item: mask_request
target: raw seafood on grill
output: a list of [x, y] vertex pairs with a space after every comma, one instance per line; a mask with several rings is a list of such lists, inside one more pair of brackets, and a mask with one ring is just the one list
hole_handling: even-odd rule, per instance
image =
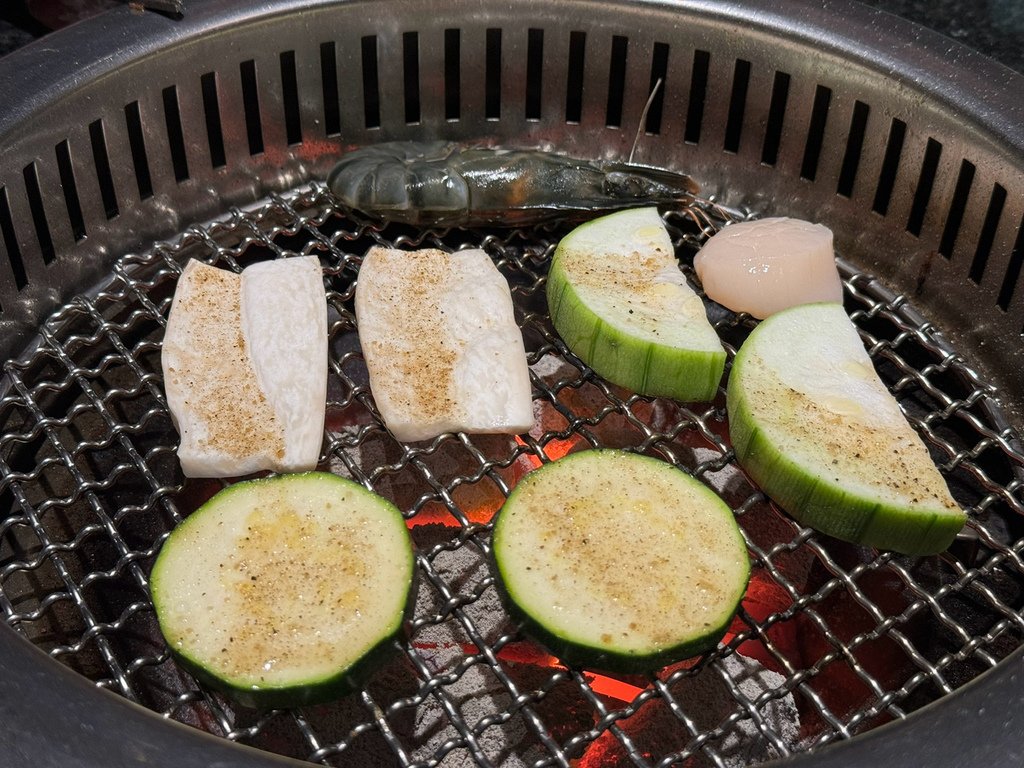
[[592, 217], [611, 210], [656, 204], [685, 204], [699, 191], [691, 177], [667, 169], [617, 162], [591, 162], [552, 151], [471, 146], [449, 142], [407, 142], [376, 143], [345, 153], [326, 178], [329, 187], [347, 211], [376, 221], [395, 222], [427, 227], [482, 226], [514, 227], [551, 221]]
[[823, 225], [786, 217], [777, 217], [738, 222], [725, 227], [710, 237], [694, 257], [694, 268], [706, 295], [734, 312], [745, 312], [759, 320], [781, 310], [801, 304], [817, 302], [841, 302], [843, 297], [841, 280], [835, 263], [832, 231]]
[[327, 316], [321, 268], [315, 255], [253, 264], [240, 274], [190, 260], [179, 278], [163, 340], [161, 358], [164, 385], [170, 414], [181, 436], [177, 454], [186, 477], [236, 477], [260, 470], [291, 471], [311, 470], [316, 466], [322, 442], [327, 380]]
[[483, 250], [473, 249], [449, 253], [435, 249], [405, 250], [372, 248], [363, 259], [356, 288], [355, 307], [360, 343], [367, 366], [371, 391], [386, 426], [400, 441], [426, 440], [447, 432], [516, 434], [528, 431], [534, 422], [529, 372], [521, 333], [515, 321], [513, 305], [507, 282]]

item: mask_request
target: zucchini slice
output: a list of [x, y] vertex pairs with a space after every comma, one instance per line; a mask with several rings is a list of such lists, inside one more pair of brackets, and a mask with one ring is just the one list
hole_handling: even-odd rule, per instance
[[177, 660], [203, 682], [249, 707], [297, 706], [334, 699], [360, 686], [400, 629], [410, 601], [414, 562], [411, 540], [402, 515], [394, 505], [353, 482], [330, 474], [312, 472], [245, 481], [223, 489], [170, 533], [157, 558], [151, 576], [151, 593], [161, 631]]
[[662, 396], [690, 402], [714, 400], [719, 388], [727, 355], [707, 317], [702, 299], [689, 286], [678, 265], [669, 234], [655, 208], [639, 208], [606, 215], [579, 226], [561, 240], [553, 257], [547, 284], [547, 298], [552, 324], [570, 350], [608, 381], [643, 395]]
[[714, 648], [725, 632], [744, 594], [751, 569], [743, 538], [730, 508], [708, 487], [666, 462], [618, 450], [598, 449], [571, 454], [531, 472], [516, 486], [496, 518], [492, 542], [499, 587], [511, 611], [525, 629], [569, 664], [626, 673], [649, 671]]
[[933, 554], [947, 549], [967, 519], [954, 500], [925, 447], [878, 376], [851, 320], [838, 302], [797, 306], [770, 316], [754, 330], [739, 350], [731, 370], [727, 393], [729, 432], [738, 462], [767, 495], [801, 523], [845, 541], [913, 555]]

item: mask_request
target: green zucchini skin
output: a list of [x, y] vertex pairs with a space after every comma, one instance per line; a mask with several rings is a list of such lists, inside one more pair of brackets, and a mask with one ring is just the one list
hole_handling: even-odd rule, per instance
[[[173, 659], [205, 686], [225, 694], [238, 704], [258, 709], [294, 707], [327, 702], [359, 690], [399, 647], [399, 640], [415, 603], [414, 552], [402, 513], [389, 502], [351, 481], [328, 473], [308, 472], [255, 479], [237, 483], [221, 491], [186, 518], [169, 536], [155, 561], [150, 580], [151, 594], [158, 621]], [[304, 483], [321, 494], [335, 492], [352, 503], [373, 505], [397, 541], [404, 539], [402, 552], [395, 554], [401, 576], [393, 589], [405, 597], [388, 621], [375, 632], [375, 641], [356, 658], [326, 673], [289, 680], [257, 684], [221, 671], [195, 653], [187, 641], [175, 643], [172, 638], [187, 637], [175, 612], [180, 613], [180, 582], [176, 581], [170, 554], [179, 541], [188, 542], [193, 530], [203, 533], [207, 515], [233, 515], [239, 510], [246, 510], [246, 499], [261, 495], [266, 488], [280, 489], [286, 486], [302, 495]], [[256, 570], [256, 576], [273, 578], [275, 574]], [[284, 537], [287, 521], [280, 524]], [[314, 623], [309, 630], [322, 627]]]
[[[921, 504], [913, 507], [885, 501], [844, 486], [842, 471], [833, 474], [818, 467], [805, 466], [784, 450], [758, 423], [757, 409], [762, 406], [751, 399], [753, 388], [745, 379], [750, 361], [755, 356], [758, 340], [770, 323], [780, 323], [797, 314], [819, 313], [818, 327], [828, 321], [830, 312], [836, 317], [846, 314], [838, 304], [809, 304], [785, 310], [762, 322], [751, 334], [736, 355], [727, 387], [727, 406], [730, 439], [739, 464], [755, 483], [775, 502], [801, 524], [850, 543], [917, 556], [936, 554], [948, 548], [965, 523], [967, 515]], [[802, 440], [824, 439], [823, 432]], [[852, 447], [857, 436], [851, 433], [847, 436]]]
[[496, 582], [504, 604], [516, 627], [537, 641], [568, 666], [605, 671], [617, 674], [647, 674], [674, 663], [714, 650], [729, 628], [735, 614], [731, 614], [717, 625], [708, 629], [706, 634], [699, 638], [677, 644], [654, 653], [643, 654], [618, 652], [590, 645], [585, 645], [553, 632], [518, 605], [510, 595], [502, 580], [498, 578]]
[[[708, 402], [717, 396], [727, 357], [708, 321], [701, 299], [688, 287], [678, 269], [669, 236], [655, 209], [632, 209], [609, 214], [582, 225], [559, 242], [549, 269], [546, 295], [551, 322], [568, 348], [601, 377], [614, 384], [648, 396], [662, 396], [685, 402]], [[682, 328], [689, 329], [686, 343], [678, 339]], [[698, 328], [703, 328], [704, 345], [697, 343]], [[646, 265], [642, 270], [626, 266], [639, 261]], [[673, 274], [677, 284], [671, 287], [666, 274]], [[672, 291], [672, 298], [666, 299], [662, 290]]]
[[[492, 566], [499, 595], [516, 625], [568, 665], [625, 674], [648, 673], [670, 664], [714, 649], [727, 631], [746, 589], [750, 575], [750, 565], [742, 535], [730, 509], [711, 489], [672, 466], [656, 459], [615, 449], [593, 449], [571, 454], [531, 472], [518, 484], [497, 516], [494, 525]], [[520, 499], [552, 467], [566, 468], [574, 464], [586, 472], [585, 462], [606, 476], [629, 485], [633, 477], [629, 471], [671, 473], [675, 482], [685, 483], [701, 504], [713, 507], [726, 523], [723, 541], [709, 542], [709, 546], [721, 546], [731, 550], [737, 564], [727, 587], [722, 587], [722, 602], [716, 606], [717, 614], [698, 630], [667, 643], [657, 643], [645, 649], [628, 649], [588, 642], [552, 626], [532, 611], [523, 596], [517, 597], [515, 586], [517, 565], [506, 561], [514, 558], [512, 554], [503, 555], [507, 538], [513, 536], [505, 522]], [[630, 518], [630, 525], [643, 525], [646, 520]], [[610, 570], [624, 564], [611, 562], [607, 566]], [[635, 590], [643, 590], [642, 579], [635, 584]], [[651, 621], [662, 620], [657, 616], [650, 616]], [[659, 553], [651, 552], [652, 559]]]
[[726, 359], [725, 350], [713, 352], [686, 350], [642, 340], [606, 322], [589, 308], [577, 294], [560, 261], [556, 257], [549, 272], [549, 286], [561, 286], [561, 290], [548, 290], [548, 303], [552, 323], [567, 346], [599, 375], [610, 382], [643, 395], [666, 397], [685, 402], [709, 402], [716, 397], [723, 373]]
[[964, 518], [932, 513], [924, 526], [920, 520], [908, 520], [905, 508], [849, 493], [834, 482], [816, 477], [786, 455], [751, 422], [748, 406], [740, 395], [731, 395], [727, 409], [739, 417], [730, 417], [730, 438], [739, 463], [751, 478], [773, 500], [802, 524], [843, 541], [914, 556], [924, 556], [946, 551], [963, 526]]
[[[171, 654], [175, 661], [206, 687], [223, 693], [239, 705], [260, 710], [291, 708], [328, 703], [360, 690], [372, 679], [374, 673], [396, 656], [400, 649], [399, 640], [402, 634], [401, 624], [394, 631], [365, 653], [361, 658], [348, 668], [334, 675], [298, 685], [275, 687], [268, 686], [259, 688], [240, 685], [212, 672], [200, 662], [172, 647]], [[411, 608], [407, 608], [403, 615], [403, 621], [407, 618]]]

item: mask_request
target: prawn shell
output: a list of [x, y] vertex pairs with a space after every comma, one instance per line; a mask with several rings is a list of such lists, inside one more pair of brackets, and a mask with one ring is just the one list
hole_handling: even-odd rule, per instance
[[362, 213], [375, 219], [411, 224], [419, 224], [436, 219], [445, 220], [460, 220], [465, 216], [469, 190], [464, 178], [449, 171], [447, 161], [456, 146], [446, 142], [413, 143], [409, 142], [391, 142], [367, 147], [347, 154], [335, 165], [327, 179], [328, 186], [346, 209]]
[[596, 164], [555, 152], [466, 146], [444, 141], [423, 142], [401, 141], [372, 145], [347, 153], [329, 173], [327, 184], [347, 213], [375, 221], [423, 226], [466, 226], [471, 225], [524, 226], [552, 220], [580, 221], [610, 211], [690, 200], [698, 187], [687, 175], [665, 169], [619, 163]]

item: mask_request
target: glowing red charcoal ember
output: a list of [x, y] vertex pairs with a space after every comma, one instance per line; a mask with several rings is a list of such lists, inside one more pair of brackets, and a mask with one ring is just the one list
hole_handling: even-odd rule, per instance
[[410, 529], [430, 525], [439, 525], [450, 528], [457, 528], [461, 525], [458, 520], [445, 505], [439, 502], [428, 502], [412, 517], [407, 520], [407, 524]]
[[[630, 702], [648, 686], [641, 676], [625, 676], [631, 680], [585, 670], [581, 673], [592, 691], [598, 695], [626, 703]], [[566, 669], [557, 657], [550, 654], [540, 646], [528, 640], [504, 645], [498, 653], [498, 658], [505, 661], [555, 669]]]
[[[727, 642], [736, 634], [744, 633], [753, 637], [740, 643], [736, 651], [749, 658], [754, 659], [773, 671], [784, 675], [788, 674], [783, 659], [794, 667], [799, 666], [801, 657], [796, 623], [794, 619], [776, 619], [766, 628], [758, 630], [752, 628], [742, 616], [738, 615], [723, 642]], [[789, 594], [762, 570], [756, 570], [749, 583], [742, 605], [742, 613], [750, 617], [756, 627], [764, 627], [765, 620], [783, 613], [792, 606], [793, 601]]]
[[[752, 660], [734, 654], [714, 661], [697, 673], [678, 676], [667, 686], [672, 706], [657, 696], [641, 705], [634, 714], [615, 722], [619, 735], [608, 729], [586, 748], [578, 763], [581, 768], [596, 768], [613, 765], [630, 765], [633, 761], [622, 738], [627, 738], [640, 756], [652, 762], [669, 754], [685, 755], [686, 759], [675, 761], [672, 765], [699, 766], [711, 764], [740, 765], [754, 764], [779, 756], [761, 730], [745, 713], [735, 693], [724, 681], [724, 672], [737, 684], [739, 696], [749, 701], [760, 700], [765, 694], [778, 693], [757, 708], [762, 724], [787, 740], [796, 737], [799, 728], [797, 711], [792, 695], [777, 692], [784, 679]], [[721, 728], [721, 735], [696, 745], [690, 729], [691, 725], [704, 734]]]

